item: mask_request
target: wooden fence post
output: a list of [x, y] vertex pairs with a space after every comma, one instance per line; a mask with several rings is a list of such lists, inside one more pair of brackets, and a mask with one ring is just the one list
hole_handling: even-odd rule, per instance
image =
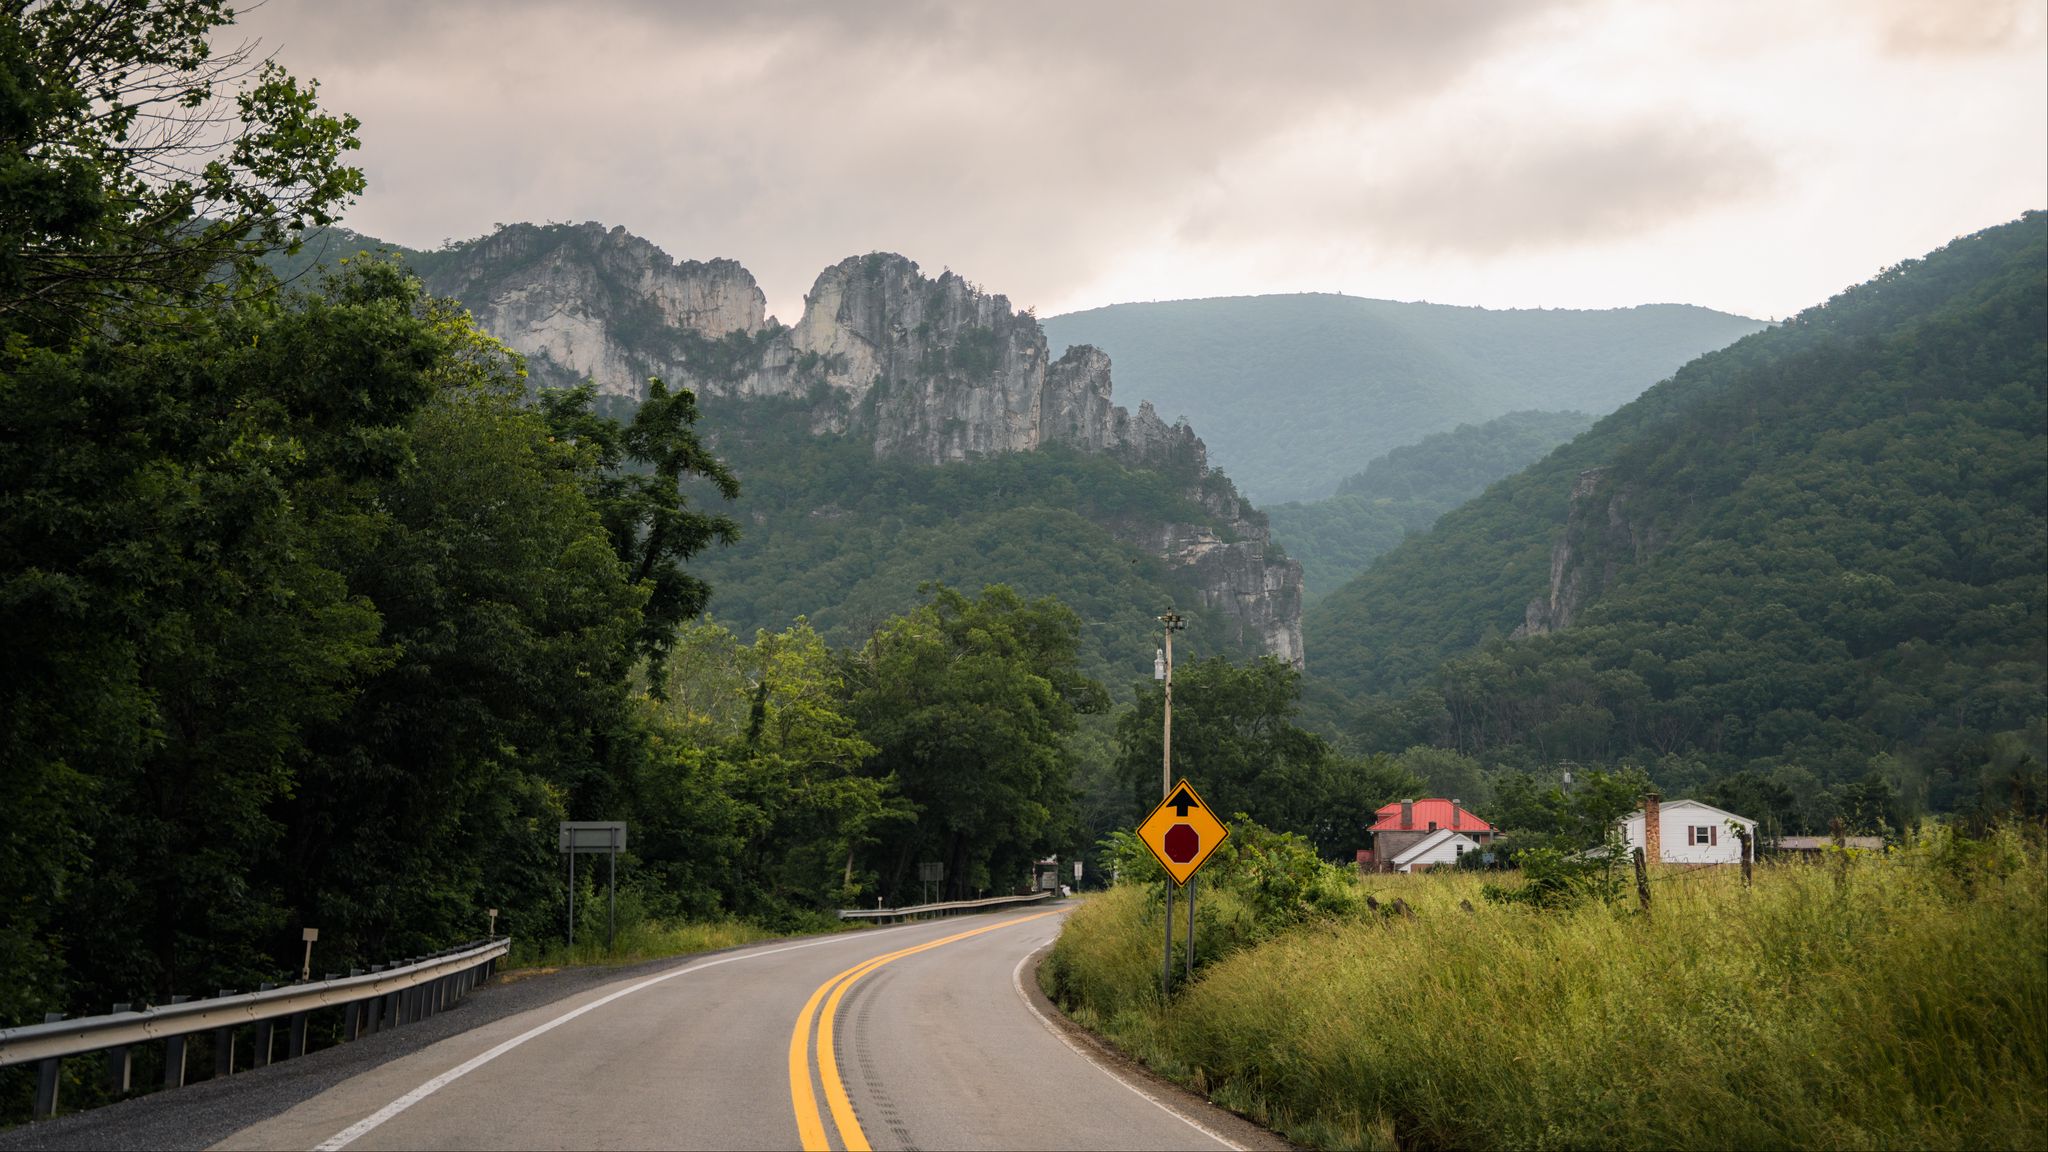
[[1640, 910], [1646, 918], [1651, 914], [1651, 898], [1647, 875], [1644, 849], [1638, 846], [1632, 853]]
[[1849, 861], [1846, 847], [1844, 823], [1839, 816], [1830, 821], [1830, 831], [1836, 858], [1836, 886], [1838, 893], [1845, 888]]
[[1745, 889], [1750, 888], [1752, 881], [1753, 849], [1753, 838], [1747, 830], [1738, 826], [1736, 833], [1741, 845], [1741, 866], [1742, 884]]

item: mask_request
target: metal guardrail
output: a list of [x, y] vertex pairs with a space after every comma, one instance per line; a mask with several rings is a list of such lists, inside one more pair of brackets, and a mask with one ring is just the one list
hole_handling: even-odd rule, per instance
[[53, 1018], [44, 1023], [0, 1030], [0, 1067], [36, 1062], [41, 1064], [34, 1114], [39, 1119], [55, 1113], [60, 1059], [105, 1051], [109, 1089], [123, 1093], [133, 1087], [131, 1045], [155, 1042], [166, 1044], [163, 1088], [177, 1088], [186, 1083], [186, 1037], [213, 1031], [216, 1077], [233, 1072], [236, 1028], [255, 1025], [252, 1068], [271, 1063], [279, 1020], [286, 1021], [286, 1056], [293, 1059], [306, 1053], [308, 1014], [325, 1008], [341, 1008], [344, 1041], [426, 1018], [447, 1008], [490, 977], [498, 960], [510, 951], [509, 936], [387, 966], [381, 965], [315, 981], [195, 1001], [182, 996], [143, 1011], [118, 1011], [108, 1015], [71, 1019]]
[[857, 909], [839, 910], [838, 917], [842, 920], [867, 920], [873, 922], [914, 919], [926, 916], [942, 916], [994, 907], [1042, 901], [1052, 896], [1052, 892], [1040, 892], [1027, 895], [997, 897], [974, 900], [936, 903], [889, 909]]

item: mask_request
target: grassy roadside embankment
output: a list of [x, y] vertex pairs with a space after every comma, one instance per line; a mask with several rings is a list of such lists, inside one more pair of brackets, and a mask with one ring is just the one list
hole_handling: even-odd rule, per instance
[[[1555, 910], [1485, 901], [1474, 873], [1315, 879], [1315, 886], [1351, 885], [1358, 903], [1336, 890], [1292, 906], [1273, 899], [1274, 868], [1233, 860], [1203, 892], [1202, 947], [1223, 952], [1165, 1009], [1157, 1003], [1161, 906], [1156, 884], [1126, 884], [1075, 911], [1041, 973], [1051, 995], [1076, 1018], [1156, 1069], [1307, 1144], [1347, 1148], [1883, 1148], [2042, 1147], [2048, 1144], [2048, 852], [2010, 831], [1977, 845], [1939, 831], [1906, 848], [1832, 865], [1763, 866], [1747, 891], [1734, 868], [1656, 874], [1650, 917], [1593, 899]], [[1413, 917], [1363, 907], [1363, 894], [1412, 905]]]
[[[533, 945], [518, 940], [505, 966], [508, 971], [587, 965], [622, 965], [692, 953], [707, 952], [799, 933], [779, 932], [745, 921], [670, 922], [650, 919], [620, 926], [614, 947], [607, 949], [602, 927], [587, 936], [580, 933], [573, 954], [566, 941], [559, 937]], [[832, 930], [822, 925], [813, 931]]]

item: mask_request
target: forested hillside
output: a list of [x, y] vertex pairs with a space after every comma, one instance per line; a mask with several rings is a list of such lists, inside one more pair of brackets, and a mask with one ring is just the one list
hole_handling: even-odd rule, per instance
[[1053, 317], [1042, 322], [1055, 353], [1071, 344], [1092, 344], [1111, 355], [1123, 396], [1151, 401], [1166, 416], [1184, 415], [1205, 433], [1216, 461], [1252, 499], [1265, 503], [1322, 499], [1370, 461], [1431, 434], [1521, 410], [1574, 410], [1600, 415], [1635, 397], [1691, 358], [1759, 329], [1761, 322], [1687, 305], [1651, 305], [1605, 311], [1494, 310], [1316, 294], [1303, 294], [1124, 304]]
[[1441, 515], [1480, 494], [1492, 482], [1514, 474], [1593, 425], [1593, 419], [1581, 412], [1513, 412], [1480, 425], [1465, 424], [1387, 453], [1340, 483], [1337, 495], [1324, 500], [1275, 505], [1267, 510], [1275, 540], [1303, 565], [1305, 594], [1313, 599], [1339, 587], [1411, 533], [1429, 528]]
[[1083, 624], [1080, 657], [1089, 674], [1127, 696], [1130, 681], [1149, 677], [1158, 640], [1156, 617], [1169, 603], [1182, 606], [1198, 649], [1244, 657], [1258, 655], [1256, 640], [1234, 634], [1226, 619], [1203, 610], [1193, 571], [1168, 564], [1148, 537], [1162, 524], [1231, 537], [1231, 523], [1191, 498], [1223, 478], [1205, 479], [1192, 459], [1142, 468], [1113, 456], [1056, 446], [946, 466], [879, 457], [860, 439], [812, 433], [808, 405], [765, 399], [723, 405], [714, 443], [746, 485], [739, 543], [706, 556], [693, 568], [715, 586], [711, 615], [746, 636], [758, 628], [779, 629], [802, 615], [832, 644], [857, 645], [883, 620], [920, 603], [919, 584], [935, 580], [966, 589], [1001, 582], [1028, 596], [1054, 596], [1080, 614]]
[[1823, 823], [1853, 789], [1877, 789], [1888, 820], [1985, 803], [2039, 811], [2048, 619], [2048, 216], [2036, 212], [1901, 265], [1784, 324], [1699, 359], [1527, 471], [1496, 485], [1319, 603], [1310, 617], [1318, 713], [1369, 747], [1428, 740], [1506, 765], [1637, 761], [1671, 789], [1704, 791], [1789, 829]]

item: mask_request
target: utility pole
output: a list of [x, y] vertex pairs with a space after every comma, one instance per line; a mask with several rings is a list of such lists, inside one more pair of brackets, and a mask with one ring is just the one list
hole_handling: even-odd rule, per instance
[[[1158, 618], [1164, 629], [1164, 647], [1156, 673], [1164, 683], [1164, 712], [1162, 776], [1162, 801], [1170, 795], [1172, 786], [1171, 737], [1172, 638], [1174, 633], [1185, 628], [1185, 619], [1170, 609]], [[1171, 953], [1173, 938], [1174, 885], [1170, 876], [1165, 881], [1165, 938], [1162, 972], [1162, 998], [1170, 991], [1172, 974]], [[1192, 946], [1193, 908], [1191, 890], [1189, 911], [1190, 941]]]
[[1170, 794], [1172, 785], [1171, 749], [1172, 699], [1172, 677], [1173, 663], [1172, 640], [1174, 633], [1185, 629], [1185, 619], [1170, 609], [1159, 618], [1164, 630], [1163, 669], [1161, 676], [1164, 682], [1164, 715], [1162, 781], [1162, 800]]

